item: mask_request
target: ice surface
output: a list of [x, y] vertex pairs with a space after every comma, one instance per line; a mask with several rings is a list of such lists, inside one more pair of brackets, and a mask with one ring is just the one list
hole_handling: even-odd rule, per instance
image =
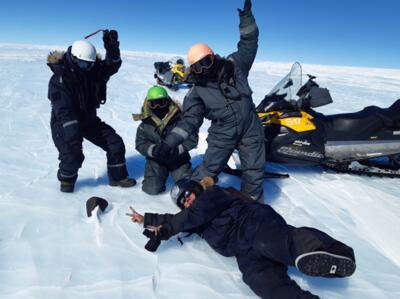
[[[92, 299], [165, 298], [256, 298], [249, 288], [243, 283], [234, 258], [226, 258], [216, 254], [200, 237], [192, 236], [184, 240], [183, 246], [174, 238], [162, 245], [155, 255], [143, 249], [146, 240], [139, 226], [132, 224], [125, 214], [131, 204], [137, 211], [176, 212], [177, 208], [171, 203], [167, 193], [152, 197], [143, 193], [140, 188], [145, 160], [134, 150], [134, 137], [138, 123], [132, 121], [131, 113], [138, 112], [147, 89], [154, 84], [153, 73], [153, 62], [175, 56], [166, 54], [123, 52], [123, 68], [110, 80], [108, 103], [98, 112], [101, 118], [112, 125], [125, 140], [130, 174], [138, 179], [139, 185], [129, 190], [109, 187], [107, 183], [105, 153], [85, 141], [84, 147], [85, 161], [80, 173], [75, 194], [61, 194], [56, 176], [58, 161], [49, 128], [50, 106], [47, 96], [47, 86], [51, 73], [44, 62], [50, 49], [63, 47], [12, 45], [4, 45], [0, 46], [0, 293], [1, 299], [57, 298]], [[398, 180], [368, 178], [328, 173], [316, 167], [288, 167], [281, 165], [270, 165], [268, 169], [291, 173], [291, 180], [269, 180], [265, 182], [266, 201], [284, 216], [289, 223], [299, 226], [314, 226], [351, 245], [355, 250], [358, 268], [354, 276], [348, 279], [336, 280], [306, 277], [294, 269], [290, 269], [291, 276], [303, 287], [326, 299], [352, 298], [363, 299], [400, 298], [400, 243], [399, 239], [400, 207]], [[395, 70], [303, 65], [303, 71], [318, 76], [318, 81], [332, 92], [334, 103], [319, 110], [327, 113], [352, 112], [372, 104], [387, 106], [400, 96], [400, 70]], [[250, 76], [255, 102], [259, 101], [290, 68], [290, 63], [256, 62]], [[85, 200], [92, 196], [104, 197], [112, 203], [112, 209], [94, 222], [87, 222]], [[208, 122], [201, 129], [199, 148], [191, 152], [195, 164], [199, 163], [206, 147], [205, 139]], [[239, 187], [239, 179], [221, 174], [220, 183]], [[181, 101], [186, 91], [178, 91], [172, 96]]]

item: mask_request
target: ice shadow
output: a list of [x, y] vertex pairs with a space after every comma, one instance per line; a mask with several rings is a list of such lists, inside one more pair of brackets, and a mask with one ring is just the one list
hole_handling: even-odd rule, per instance
[[288, 271], [288, 274], [293, 277], [298, 277], [302, 279], [306, 280], [310, 287], [323, 291], [328, 291], [338, 293], [342, 290], [349, 288], [349, 278], [332, 278], [316, 277], [308, 276], [304, 274], [296, 268], [290, 267]]
[[[129, 176], [137, 180], [138, 178], [143, 177], [144, 170], [145, 158], [138, 154], [129, 157], [126, 159], [126, 163], [128, 171]], [[87, 178], [80, 180], [78, 179], [75, 186], [75, 191], [85, 187], [96, 187], [101, 186], [108, 185], [108, 176], [107, 171], [105, 171], [95, 179], [95, 177]]]

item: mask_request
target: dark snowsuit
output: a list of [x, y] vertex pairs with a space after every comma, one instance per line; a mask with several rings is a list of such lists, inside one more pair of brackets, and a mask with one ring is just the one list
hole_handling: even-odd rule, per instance
[[71, 46], [66, 53], [60, 52], [49, 53], [48, 65], [54, 73], [49, 82], [48, 97], [52, 104], [51, 121], [52, 138], [59, 153], [59, 163], [58, 180], [74, 183], [78, 175], [78, 171], [84, 160], [84, 156], [82, 152], [82, 143], [84, 138], [103, 149], [107, 154], [108, 174], [111, 179], [118, 181], [128, 176], [125, 160], [125, 147], [122, 139], [113, 128], [97, 117], [96, 109], [106, 101], [106, 85], [110, 77], [117, 72], [122, 63], [120, 57], [111, 57], [107, 55], [105, 60], [97, 59], [92, 69], [85, 73], [72, 63]]
[[253, 202], [241, 193], [232, 188], [226, 189], [215, 186], [208, 189], [198, 196], [194, 204], [175, 215], [146, 213], [144, 217], [144, 227], [162, 225], [161, 238], [165, 240], [180, 232], [194, 232], [200, 235], [214, 250], [225, 256], [235, 256], [243, 276], [243, 280], [259, 296], [266, 299], [314, 299], [319, 298], [307, 291], [303, 291], [287, 274], [287, 266], [295, 266], [295, 260], [299, 255], [309, 252], [334, 248], [339, 253], [354, 259], [354, 254], [351, 248], [316, 229], [304, 227], [298, 228], [288, 225], [282, 217], [269, 206]]
[[229, 63], [220, 63], [221, 68], [217, 70], [219, 79], [204, 82], [194, 81], [194, 86], [185, 97], [183, 104], [183, 119], [165, 140], [169, 146], [174, 147], [182, 142], [190, 135], [199, 130], [204, 118], [211, 120], [211, 125], [208, 131], [209, 135], [207, 139], [208, 147], [205, 154], [203, 163], [195, 170], [193, 179], [200, 180], [206, 176], [215, 177], [222, 171], [234, 150], [238, 148], [243, 173], [241, 190], [255, 199], [261, 199], [263, 192], [265, 153], [262, 126], [257, 116], [252, 98], [252, 91], [249, 86], [247, 77], [256, 56], [258, 45], [258, 30], [254, 17], [250, 12], [240, 15], [240, 31], [241, 37], [238, 46], [238, 51], [228, 56], [227, 61], [233, 62], [234, 82], [223, 82], [219, 80], [224, 76], [225, 66]]
[[177, 181], [183, 178], [188, 178], [192, 176], [191, 158], [188, 152], [192, 149], [197, 146], [198, 140], [197, 134], [194, 134], [187, 138], [168, 159], [162, 160], [152, 156], [152, 152], [154, 148], [176, 125], [181, 116], [181, 111], [177, 104], [171, 101], [168, 114], [161, 120], [155, 115], [151, 111], [147, 106], [147, 101], [145, 101], [142, 114], [133, 116], [135, 120], [143, 120], [139, 126], [136, 133], [136, 150], [146, 157], [146, 162], [142, 190], [149, 194], [158, 194], [165, 191], [165, 184], [170, 172], [173, 180]]

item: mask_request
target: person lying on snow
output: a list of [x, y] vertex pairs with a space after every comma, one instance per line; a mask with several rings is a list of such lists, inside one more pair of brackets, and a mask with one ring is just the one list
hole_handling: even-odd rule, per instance
[[314, 228], [291, 226], [270, 206], [255, 202], [246, 195], [232, 188], [224, 188], [214, 185], [211, 178], [202, 179], [201, 184], [193, 180], [185, 179], [178, 181], [171, 191], [171, 198], [183, 210], [176, 214], [163, 214], [147, 213], [143, 216], [131, 208], [132, 213], [127, 214], [133, 222], [141, 224], [146, 228], [144, 234], [151, 238], [145, 249], [156, 252], [161, 240], [167, 240], [180, 232], [197, 233], [217, 252], [227, 257], [235, 256], [244, 281], [260, 298], [271, 299], [315, 299], [319, 297], [301, 289], [287, 274], [288, 266], [297, 267], [302, 273], [313, 276], [332, 277], [344, 277], [352, 275], [356, 268], [354, 252], [352, 248], [334, 239], [325, 233]]
[[118, 34], [115, 30], [105, 30], [103, 36], [104, 47], [106, 51], [105, 60], [100, 59], [94, 46], [86, 40], [79, 40], [73, 43], [66, 52], [52, 51], [48, 57], [48, 65], [54, 74], [49, 81], [48, 96], [51, 103], [51, 128], [53, 141], [59, 153], [59, 169], [57, 174], [61, 192], [73, 192], [78, 175], [78, 170], [82, 165], [84, 158], [82, 148], [83, 138], [103, 149], [107, 154], [107, 163], [109, 182], [110, 186], [131, 187], [135, 185], [136, 181], [128, 176], [125, 158], [125, 146], [122, 139], [111, 126], [102, 121], [97, 115], [97, 109], [106, 102], [106, 96], [107, 83], [111, 76], [118, 72], [121, 65]]
[[153, 195], [158, 194], [165, 191], [165, 183], [170, 173], [175, 182], [183, 178], [189, 178], [192, 174], [191, 158], [188, 152], [198, 145], [198, 134], [193, 134], [188, 138], [166, 157], [161, 157], [154, 153], [154, 149], [159, 145], [161, 141], [176, 125], [181, 116], [181, 110], [178, 104], [173, 101], [168, 94], [165, 88], [158, 86], [153, 86], [148, 92], [142, 108], [142, 113], [132, 115], [135, 121], [142, 121], [137, 130], [136, 135], [136, 150], [146, 157], [146, 163], [142, 190], [147, 193]]

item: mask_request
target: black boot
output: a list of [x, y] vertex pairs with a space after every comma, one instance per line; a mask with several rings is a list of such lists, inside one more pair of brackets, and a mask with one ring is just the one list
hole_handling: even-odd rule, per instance
[[342, 255], [338, 254], [334, 254], [326, 251], [317, 251], [313, 252], [307, 253], [301, 255], [297, 258], [295, 263], [297, 268], [302, 272], [308, 275], [312, 276], [335, 277], [344, 277], [351, 276], [355, 272], [356, 266], [355, 262], [352, 258]]
[[61, 181], [60, 187], [60, 191], [62, 192], [69, 193], [73, 193], [74, 191], [74, 183], [63, 181]]
[[132, 187], [136, 185], [136, 180], [132, 178], [127, 177], [121, 180], [117, 181], [113, 179], [110, 176], [109, 181], [109, 185], [112, 186], [117, 186], [121, 187], [126, 188]]

